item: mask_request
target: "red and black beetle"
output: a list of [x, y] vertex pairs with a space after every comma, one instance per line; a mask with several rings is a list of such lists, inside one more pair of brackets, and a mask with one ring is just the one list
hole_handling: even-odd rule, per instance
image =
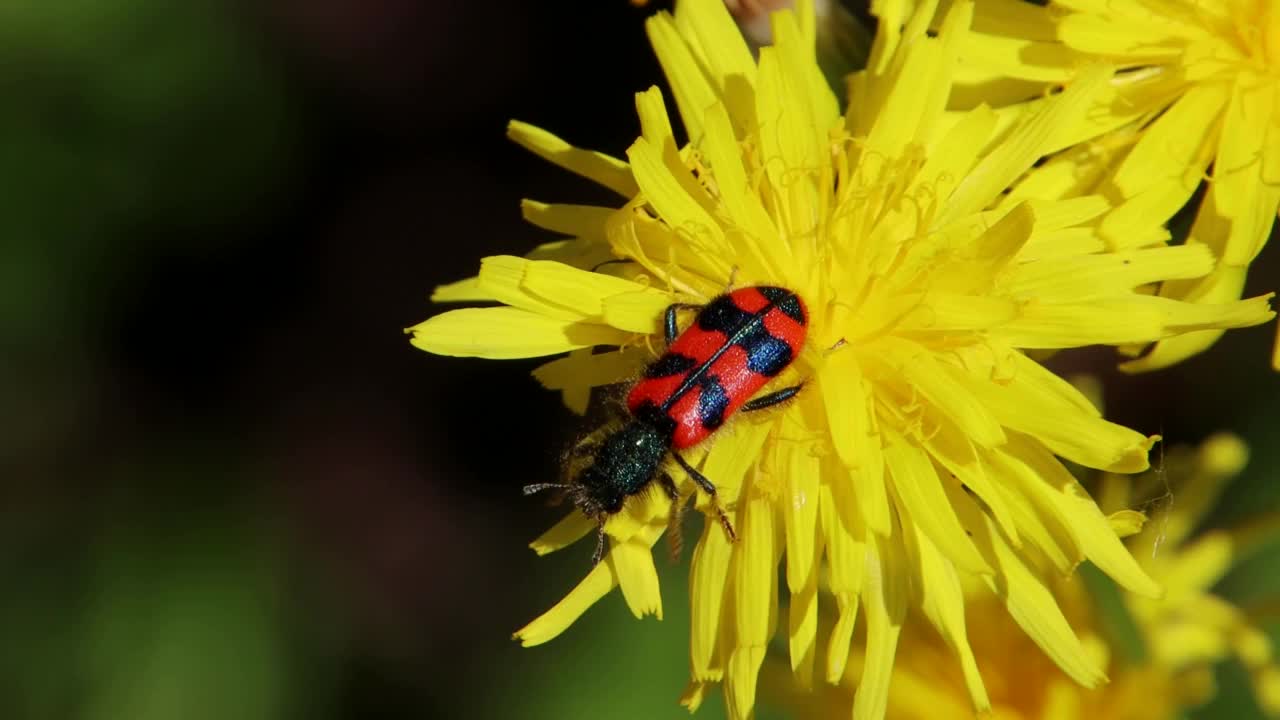
[[[549, 488], [564, 488], [578, 509], [601, 524], [593, 564], [601, 559], [604, 547], [604, 521], [622, 509], [625, 499], [644, 490], [656, 477], [673, 500], [678, 500], [673, 480], [660, 468], [668, 453], [713, 500], [717, 490], [711, 481], [690, 465], [678, 451], [703, 441], [739, 409], [749, 412], [765, 409], [796, 396], [802, 385], [790, 386], [753, 399], [754, 393], [789, 366], [802, 348], [807, 329], [807, 316], [804, 302], [790, 289], [753, 285], [717, 297], [704, 306], [677, 304], [668, 307], [665, 314], [666, 352], [647, 367], [627, 398], [630, 421], [595, 445], [593, 461], [567, 483], [544, 483], [525, 486], [525, 495]], [[677, 312], [698, 309], [693, 325], [678, 334]], [[721, 509], [719, 518], [730, 537], [736, 537], [731, 524]]]

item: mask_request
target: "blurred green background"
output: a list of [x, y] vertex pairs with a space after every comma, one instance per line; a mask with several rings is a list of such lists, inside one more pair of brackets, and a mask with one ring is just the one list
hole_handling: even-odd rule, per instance
[[[426, 299], [432, 286], [473, 273], [481, 255], [522, 252], [545, 237], [519, 220], [519, 198], [574, 202], [606, 200], [601, 191], [536, 160], [502, 139], [509, 117], [534, 122], [580, 144], [620, 155], [636, 132], [632, 95], [661, 78], [643, 35], [644, 10], [618, 3], [308, 0], [231, 3], [212, 0], [8, 0], [0, 12], [0, 443], [4, 517], [0, 527], [0, 718], [43, 720], [681, 717], [675, 701], [686, 682], [687, 601], [679, 565], [664, 569], [666, 620], [635, 622], [615, 594], [550, 646], [521, 650], [509, 634], [557, 600], [586, 571], [590, 547], [539, 560], [524, 545], [563, 512], [520, 497], [519, 485], [550, 477], [578, 422], [526, 376], [534, 362], [489, 363], [432, 357], [410, 348], [401, 330], [435, 312]], [[1118, 419], [1176, 442], [1192, 443], [1221, 428], [1238, 431], [1253, 445], [1254, 460], [1219, 512], [1223, 522], [1278, 504], [1280, 381], [1266, 367], [1270, 328], [1234, 333], [1211, 354], [1159, 375], [1121, 379], [1101, 352], [1057, 358], [1061, 370], [1100, 372]], [[1244, 598], [1279, 590], [1272, 553], [1227, 581]], [[1226, 667], [1223, 704], [1203, 717], [1250, 717], [1239, 669]], [[698, 716], [723, 717], [717, 694]], [[1277, 277], [1274, 260], [1254, 278]]]

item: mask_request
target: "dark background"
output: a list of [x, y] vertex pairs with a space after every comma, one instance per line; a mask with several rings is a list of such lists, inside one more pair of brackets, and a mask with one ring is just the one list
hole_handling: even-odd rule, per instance
[[[0, 325], [0, 639], [0, 717], [165, 720], [172, 718], [675, 717], [687, 673], [687, 601], [679, 567], [667, 568], [665, 621], [635, 623], [615, 593], [552, 645], [523, 651], [508, 636], [572, 588], [587, 569], [589, 546], [539, 560], [524, 546], [564, 512], [519, 496], [518, 486], [554, 477], [559, 453], [581, 424], [527, 376], [536, 363], [435, 358], [410, 347], [402, 330], [439, 310], [426, 301], [433, 286], [473, 274], [484, 255], [523, 252], [547, 237], [520, 221], [519, 198], [585, 203], [607, 199], [603, 192], [503, 140], [507, 119], [527, 120], [580, 145], [620, 156], [637, 131], [631, 94], [661, 79], [642, 30], [647, 10], [619, 2], [564, 3], [289, 0], [237, 4], [204, 0], [11, 0], [0, 12]], [[1117, 419], [1184, 444], [1229, 427], [1254, 445], [1255, 461], [1222, 510], [1224, 520], [1276, 502], [1278, 378], [1265, 367], [1272, 329], [1233, 333], [1212, 353], [1169, 372], [1117, 382], [1109, 354], [1074, 354], [1055, 361], [1062, 370], [1102, 372]], [[717, 696], [699, 716], [721, 716]], [[1253, 276], [1275, 278], [1274, 263]], [[1234, 578], [1245, 594], [1258, 584]]]

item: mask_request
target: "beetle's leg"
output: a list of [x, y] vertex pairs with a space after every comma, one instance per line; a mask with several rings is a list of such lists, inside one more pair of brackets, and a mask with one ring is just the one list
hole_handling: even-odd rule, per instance
[[702, 308], [702, 305], [683, 303], [676, 303], [667, 307], [664, 318], [665, 341], [669, 345], [674, 342], [679, 333], [677, 321], [677, 312], [680, 310], [697, 310]]
[[683, 544], [682, 523], [684, 504], [670, 475], [664, 472], [659, 476], [659, 484], [671, 500], [671, 508], [668, 520], [667, 538], [671, 561], [676, 563], [681, 555]]
[[736, 541], [737, 537], [731, 522], [719, 502], [717, 492], [713, 483], [692, 466], [677, 452], [671, 452], [678, 463], [700, 487], [706, 493], [711, 497], [712, 503], [731, 542]]
[[591, 564], [593, 568], [602, 560], [605, 550], [605, 539], [606, 535], [605, 530], [604, 523], [600, 522], [598, 526], [597, 541], [596, 547], [592, 557]]
[[803, 386], [803, 382], [794, 386], [788, 387], [753, 399], [742, 405], [740, 409], [745, 412], [749, 412], [756, 411], [770, 407], [786, 401], [798, 394]]

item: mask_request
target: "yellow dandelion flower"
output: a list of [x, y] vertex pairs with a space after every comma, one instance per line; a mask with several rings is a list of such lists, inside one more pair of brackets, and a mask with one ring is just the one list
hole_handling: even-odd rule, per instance
[[[1147, 493], [1161, 495], [1159, 509], [1144, 526], [1141, 514], [1123, 509], [1109, 516], [1120, 532], [1139, 532], [1127, 543], [1148, 573], [1168, 590], [1160, 600], [1125, 594], [1123, 600], [1137, 634], [1137, 653], [1128, 653], [1106, 627], [1099, 608], [1079, 580], [1054, 582], [1056, 601], [1080, 634], [1082, 647], [1109, 676], [1108, 684], [1091, 690], [1073, 682], [1037, 652], [1027, 636], [990, 597], [970, 596], [968, 624], [984, 629], [970, 640], [991, 698], [991, 717], [999, 720], [1175, 720], [1214, 696], [1214, 665], [1234, 656], [1253, 677], [1256, 702], [1267, 717], [1280, 717], [1280, 674], [1269, 638], [1241, 607], [1212, 592], [1212, 587], [1239, 560], [1280, 535], [1280, 519], [1273, 514], [1234, 528], [1191, 534], [1222, 488], [1242, 469], [1248, 452], [1237, 437], [1225, 434], [1212, 438], [1196, 450], [1176, 449], [1165, 462], [1166, 473], [1147, 473], [1133, 485], [1131, 477], [1103, 479], [1104, 502], [1121, 504]], [[946, 660], [948, 645], [928, 628], [907, 627], [902, 636], [902, 658], [895, 669], [886, 715], [891, 720], [967, 720], [973, 716], [963, 675]], [[802, 719], [846, 716], [858, 675], [868, 669], [856, 646], [843, 685], [814, 695], [796, 686], [784, 661], [770, 661], [763, 675], [764, 695]]]
[[[1153, 218], [1164, 223], [1189, 202], [1206, 175], [1209, 182], [1186, 241], [1208, 247], [1218, 261], [1215, 271], [1201, 278], [1169, 281], [1160, 288], [1161, 296], [1212, 303], [1240, 298], [1249, 265], [1265, 245], [1280, 206], [1280, 5], [1272, 0], [1053, 0], [1046, 8], [1014, 0], [978, 0], [974, 31], [965, 42], [956, 101], [1000, 104], [1040, 94], [1045, 84], [1070, 84], [1098, 60], [1116, 65], [1121, 70], [1082, 121], [1058, 137], [1060, 147], [1092, 139], [1092, 143], [1066, 153], [1027, 182], [1026, 192], [1049, 193], [1097, 192], [1117, 203], [1101, 223], [1102, 234], [1112, 248], [1135, 247], [1165, 239], [1148, 233]], [[1213, 330], [1162, 340], [1145, 356], [1126, 365], [1133, 371], [1170, 365], [1211, 346], [1222, 332]], [[1044, 101], [1003, 108], [1012, 117]], [[1280, 341], [1272, 362], [1280, 370]]]
[[[778, 566], [785, 561], [786, 635], [793, 672], [809, 683], [820, 651], [828, 681], [841, 678], [855, 625], [865, 628], [867, 662], [854, 717], [882, 717], [896, 650], [909, 608], [921, 611], [957, 656], [975, 707], [989, 704], [966, 633], [962, 581], [980, 582], [1069, 676], [1090, 687], [1103, 679], [1045, 584], [1087, 558], [1127, 588], [1153, 596], [1160, 590], [1129, 555], [1104, 516], [1058, 459], [1120, 473], [1143, 471], [1154, 439], [1106, 421], [1078, 391], [1027, 356], [1026, 350], [1149, 342], [1201, 330], [1257, 324], [1272, 318], [1267, 297], [1214, 305], [1188, 303], [1143, 292], [1150, 283], [1211, 273], [1214, 259], [1202, 246], [1109, 250], [1097, 234], [1097, 221], [1111, 206], [1102, 196], [998, 204], [1003, 192], [1045, 154], [1047, 145], [1106, 89], [1110, 70], [1098, 67], [1035, 115], [999, 137], [996, 113], [981, 107], [950, 123], [944, 112], [955, 57], [969, 29], [972, 3], [955, 1], [937, 35], [927, 32], [932, 4], [878, 36], [870, 70], [852, 81], [850, 111], [843, 114], [814, 61], [815, 25], [811, 3], [772, 16], [772, 44], [753, 57], [721, 2], [696, 0], [649, 19], [646, 28], [670, 84], [689, 142], [677, 143], [660, 90], [637, 95], [641, 133], [622, 160], [577, 148], [542, 130], [513, 122], [509, 134], [526, 148], [623, 196], [620, 208], [525, 203], [530, 222], [570, 237], [538, 248], [529, 258], [487, 257], [476, 277], [437, 289], [437, 300], [490, 300], [503, 306], [446, 312], [411, 329], [415, 346], [439, 354], [500, 358], [569, 354], [539, 367], [534, 376], [581, 412], [594, 387], [625, 381], [654, 356], [662, 313], [669, 304], [706, 302], [731, 283], [780, 285], [798, 292], [809, 308], [809, 341], [777, 386], [808, 383], [795, 401], [763, 416], [737, 417], [685, 457], [714, 483], [740, 537], [733, 543], [716, 522], [707, 522], [691, 559], [691, 685], [683, 702], [697, 708], [709, 686], [722, 680], [731, 717], [750, 717], [761, 663], [781, 615]], [[561, 602], [516, 634], [528, 646], [552, 640], [615, 586], [637, 616], [663, 612], [652, 550], [674, 511], [664, 492], [639, 493], [606, 522], [610, 551]], [[541, 554], [564, 548], [592, 532], [594, 520], [573, 512], [532, 545]], [[818, 650], [819, 575], [832, 590], [837, 618], [828, 650]], [[697, 494], [691, 481], [676, 469], [681, 497]]]

